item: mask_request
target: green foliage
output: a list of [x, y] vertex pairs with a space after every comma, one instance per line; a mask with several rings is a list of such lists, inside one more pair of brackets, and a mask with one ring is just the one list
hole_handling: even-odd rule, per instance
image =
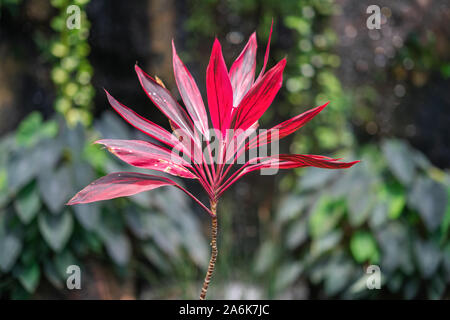
[[16, 135], [17, 143], [22, 146], [27, 147], [34, 145], [38, 141], [45, 138], [52, 138], [56, 136], [58, 129], [56, 121], [50, 121], [43, 123], [43, 119], [42, 115], [38, 112], [34, 110], [19, 126]]
[[[323, 104], [329, 100], [330, 103], [323, 115], [314, 120], [312, 124], [294, 141], [294, 152], [314, 152], [314, 148], [320, 149], [322, 152], [350, 146], [353, 142], [353, 138], [348, 129], [346, 119], [350, 103], [349, 96], [344, 95], [340, 82], [334, 73], [340, 65], [340, 57], [333, 52], [333, 48], [337, 40], [337, 36], [329, 26], [327, 22], [339, 9], [333, 1], [312, 1], [296, 2], [295, 8], [283, 14], [285, 26], [293, 31], [294, 44], [289, 54], [289, 60], [286, 81], [286, 86], [288, 93], [287, 99], [293, 106], [304, 106], [308, 107]], [[295, 115], [304, 110], [289, 107], [291, 115]]]
[[[42, 47], [42, 51], [49, 51], [51, 57], [50, 60], [52, 64], [51, 77], [56, 89], [56, 96], [54, 104], [55, 110], [64, 115], [69, 124], [73, 126], [79, 123], [90, 124], [92, 120], [92, 116], [90, 112], [95, 91], [91, 83], [91, 79], [93, 75], [93, 69], [87, 57], [90, 51], [88, 40], [90, 25], [86, 15], [85, 8], [90, 0], [54, 0], [50, 2], [58, 11], [58, 15], [53, 18], [50, 23], [51, 27], [56, 33], [55, 37]], [[80, 28], [69, 29], [65, 24], [70, 15], [66, 12], [69, 5], [77, 5], [80, 10]]]
[[168, 188], [148, 194], [142, 194], [126, 199], [69, 207], [64, 205], [76, 192], [99, 176], [111, 171], [133, 170], [91, 143], [100, 135], [110, 135], [109, 130], [114, 127], [125, 138], [133, 135], [113, 114], [107, 114], [95, 124], [96, 131], [84, 129], [81, 125], [71, 128], [63, 121], [50, 120], [43, 122], [40, 113], [31, 113], [21, 124], [16, 132], [0, 140], [0, 172], [6, 173], [0, 182], [0, 270], [0, 297], [26, 298], [33, 294], [44, 279], [59, 289], [64, 289], [67, 265], [77, 264], [82, 267], [88, 258], [102, 259], [106, 254], [116, 267], [126, 273], [137, 263], [150, 281], [158, 281], [158, 274], [184, 274], [186, 268], [196, 270], [200, 267], [204, 267], [208, 257], [207, 246], [200, 232], [199, 225], [183, 195], [176, 190]]
[[379, 257], [379, 253], [377, 247], [376, 242], [373, 236], [369, 232], [361, 231], [357, 231], [351, 236], [350, 243], [350, 249], [353, 256], [357, 263], [362, 263], [367, 262], [374, 263], [378, 263]]
[[[313, 168], [305, 170], [304, 174], [298, 179], [295, 187], [298, 191], [281, 202], [277, 214], [276, 234], [283, 235], [282, 240], [266, 243], [263, 247], [279, 253], [266, 262], [261, 274], [265, 275], [276, 274], [288, 260], [303, 265], [302, 272], [289, 283], [293, 284], [301, 276], [307, 278], [319, 292], [319, 296], [346, 298], [384, 297], [388, 294], [406, 298], [442, 298], [450, 278], [448, 259], [449, 242], [448, 236], [450, 204], [449, 197], [450, 177], [430, 164], [422, 154], [401, 140], [388, 140], [383, 142], [381, 150], [372, 147], [364, 148], [351, 158], [363, 159], [361, 163], [346, 171], [321, 170]], [[376, 264], [380, 266], [384, 281], [383, 290], [368, 290], [365, 285], [365, 269], [368, 264]], [[286, 207], [291, 207], [290, 214], [286, 214]], [[289, 248], [289, 252], [284, 254], [282, 248]]]

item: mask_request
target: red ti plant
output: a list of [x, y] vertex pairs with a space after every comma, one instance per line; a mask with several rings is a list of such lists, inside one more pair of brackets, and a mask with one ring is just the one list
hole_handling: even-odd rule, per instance
[[267, 156], [254, 156], [233, 172], [229, 171], [244, 154], [265, 145], [275, 143], [280, 139], [296, 131], [325, 108], [327, 104], [309, 110], [258, 134], [256, 132], [258, 121], [273, 101], [282, 84], [282, 75], [287, 59], [283, 59], [266, 72], [270, 42], [270, 36], [266, 50], [262, 69], [255, 81], [257, 42], [254, 32], [243, 50], [228, 71], [225, 63], [219, 41], [215, 40], [206, 74], [207, 98], [212, 129], [210, 129], [207, 112], [199, 90], [193, 78], [177, 54], [173, 44], [173, 65], [176, 82], [185, 107], [180, 106], [158, 78], [154, 79], [143, 71], [136, 64], [135, 69], [143, 89], [155, 105], [166, 115], [173, 130], [172, 133], [137, 114], [116, 100], [106, 91], [110, 104], [126, 121], [139, 130], [157, 140], [160, 144], [137, 140], [114, 140], [108, 139], [96, 141], [122, 160], [133, 166], [158, 171], [188, 179], [195, 179], [201, 184], [208, 196], [210, 207], [205, 205], [187, 190], [176, 182], [166, 177], [132, 172], [111, 173], [93, 182], [78, 193], [69, 201], [68, 205], [92, 202], [127, 196], [165, 186], [173, 186], [182, 190], [199, 204], [212, 218], [212, 251], [209, 265], [199, 299], [205, 299], [217, 257], [217, 206], [219, 198], [232, 184], [245, 175], [253, 171], [273, 168], [284, 169], [312, 166], [321, 168], [334, 169], [349, 168], [359, 161], [345, 162], [323, 156], [294, 154], [279, 154]]

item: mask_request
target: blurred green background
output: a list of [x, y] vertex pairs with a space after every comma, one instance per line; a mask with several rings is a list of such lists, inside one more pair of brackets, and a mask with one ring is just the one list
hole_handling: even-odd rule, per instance
[[[158, 75], [178, 99], [171, 63], [171, 38], [205, 96], [205, 72], [214, 36], [221, 40], [228, 65], [237, 57], [251, 33], [256, 29], [259, 43], [258, 63], [261, 67], [272, 17], [275, 21], [269, 65], [287, 55], [288, 62], [281, 91], [260, 122], [264, 129], [330, 100], [328, 108], [293, 136], [282, 141], [280, 151], [329, 155], [363, 161], [349, 170], [300, 169], [275, 176], [250, 175], [228, 190], [219, 205], [219, 257], [209, 294], [209, 298], [330, 299], [450, 299], [450, 93], [449, 89], [450, 65], [450, 6], [446, 0], [381, 1], [337, 0], [150, 0], [146, 1], [74, 0], [0, 0], [0, 299], [170, 299], [197, 298], [209, 258], [209, 217], [180, 191], [168, 188], [96, 204], [65, 207], [65, 202], [86, 184], [109, 172], [131, 169], [91, 142], [101, 138], [145, 138], [112, 112], [101, 88], [106, 88], [120, 101], [149, 119], [168, 128], [166, 120], [142, 92], [132, 66], [138, 61], [148, 73]], [[82, 271], [82, 290], [66, 289], [67, 265], [78, 264]], [[381, 290], [368, 290], [366, 267], [378, 264], [382, 274]], [[373, 3], [381, 8], [381, 30], [368, 30], [366, 8]], [[70, 30], [66, 27], [67, 7], [72, 4], [80, 6], [82, 28]], [[196, 195], [202, 193], [200, 187], [186, 183]]]

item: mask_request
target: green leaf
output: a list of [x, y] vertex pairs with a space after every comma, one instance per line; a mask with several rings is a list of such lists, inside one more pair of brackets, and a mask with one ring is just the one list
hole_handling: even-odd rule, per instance
[[30, 146], [36, 142], [43, 121], [42, 116], [39, 112], [35, 111], [27, 116], [20, 124], [17, 130], [16, 135], [17, 143], [22, 146]]
[[172, 269], [170, 265], [170, 264], [165, 257], [155, 246], [152, 242], [147, 242], [142, 245], [142, 249], [145, 256], [149, 262], [153, 264], [160, 270], [168, 274]]
[[308, 201], [306, 197], [299, 196], [293, 195], [289, 195], [281, 201], [280, 205], [278, 210], [276, 219], [279, 224], [283, 224], [289, 221], [298, 217], [303, 211]]
[[38, 168], [37, 172], [40, 173], [48, 169], [52, 169], [56, 167], [57, 163], [61, 158], [62, 153], [64, 145], [60, 139], [45, 139], [38, 142], [31, 152], [26, 155], [30, 160], [34, 167]]
[[292, 262], [287, 262], [279, 268], [275, 277], [275, 281], [274, 285], [277, 292], [284, 290], [288, 287], [292, 285], [298, 278], [303, 270], [304, 269], [302, 265], [298, 263], [296, 263]]
[[126, 209], [126, 213], [125, 217], [127, 224], [135, 236], [141, 240], [147, 240], [151, 238], [153, 233], [153, 218], [155, 215], [148, 212], [144, 212], [141, 210], [139, 210], [135, 207], [129, 207]]
[[[442, 237], [444, 240], [448, 232], [450, 225], [450, 201], [448, 201], [446, 208], [446, 209], [442, 224], [441, 225], [441, 229]], [[448, 188], [447, 191], [447, 198], [450, 199], [450, 188]]]
[[414, 159], [414, 154], [407, 143], [400, 140], [395, 140], [393, 139], [383, 142], [382, 147], [383, 152], [385, 156], [387, 164], [392, 171], [394, 175], [400, 182], [406, 186], [413, 182], [416, 170]]
[[40, 132], [43, 138], [53, 138], [57, 135], [59, 127], [56, 121], [48, 121], [42, 125]]
[[[3, 168], [0, 167], [0, 208], [4, 207], [9, 201], [10, 199], [7, 188], [7, 171]], [[0, 165], [1, 167], [1, 163]]]
[[4, 191], [6, 189], [7, 183], [7, 170], [6, 172], [5, 168], [0, 168], [0, 191]]
[[91, 231], [96, 229], [100, 222], [100, 207], [98, 203], [91, 203], [87, 204], [80, 204], [73, 207], [74, 212], [77, 219], [80, 224], [87, 230]]
[[38, 190], [35, 182], [29, 184], [20, 191], [17, 196], [14, 202], [14, 206], [21, 221], [25, 224], [27, 224], [35, 217], [41, 206]]
[[350, 224], [354, 227], [359, 227], [365, 222], [368, 217], [373, 204], [374, 204], [374, 199], [373, 195], [368, 188], [361, 186], [362, 187], [352, 191], [348, 196], [348, 216]]
[[73, 219], [71, 214], [67, 210], [64, 213], [58, 216], [55, 216], [43, 213], [44, 212], [40, 213], [38, 220], [39, 224], [39, 229], [42, 235], [47, 243], [54, 251], [58, 252], [62, 250], [71, 236], [73, 229]]
[[387, 197], [389, 205], [389, 210], [388, 214], [389, 218], [394, 219], [396, 219], [400, 217], [401, 213], [402, 213], [406, 203], [406, 197], [403, 191], [403, 190], [402, 186], [398, 185], [394, 186], [396, 187], [389, 187]]
[[50, 283], [56, 288], [61, 289], [63, 289], [63, 280], [58, 272], [58, 271], [54, 264], [50, 261], [45, 261], [44, 264], [44, 272], [45, 276]]
[[54, 259], [54, 265], [58, 274], [61, 279], [66, 279], [67, 277], [67, 267], [71, 265], [79, 265], [79, 263], [72, 253], [67, 250], [62, 251], [62, 252], [57, 254]]
[[130, 259], [131, 251], [131, 245], [128, 238], [123, 234], [118, 234], [108, 238], [105, 244], [108, 252], [114, 262], [121, 266], [126, 265]]
[[296, 16], [287, 16], [284, 21], [285, 21], [286, 26], [289, 28], [294, 29], [298, 32], [303, 35], [305, 35], [310, 33], [311, 24], [306, 20], [300, 17]]
[[438, 267], [442, 257], [439, 247], [433, 242], [431, 240], [425, 241], [420, 240], [416, 240], [414, 244], [414, 251], [416, 259], [419, 269], [424, 277], [428, 279], [435, 275], [435, 273]]
[[98, 232], [100, 236], [103, 240], [107, 251], [109, 255], [112, 259], [117, 265], [122, 266], [126, 265], [129, 261], [131, 253], [131, 245], [129, 240], [124, 233], [120, 230], [116, 230], [107, 225], [103, 224], [99, 226]]
[[200, 232], [190, 232], [190, 230], [185, 229], [181, 229], [180, 232], [181, 239], [186, 239], [181, 244], [186, 250], [189, 256], [197, 266], [205, 269], [208, 267], [209, 251], [210, 250]]
[[354, 169], [352, 180], [348, 189], [343, 189], [347, 194], [348, 216], [348, 220], [353, 227], [359, 227], [366, 221], [375, 202], [374, 187], [374, 179], [369, 167], [370, 163], [367, 160], [363, 165]]
[[408, 201], [412, 207], [416, 209], [419, 213], [428, 230], [431, 232], [437, 229], [442, 222], [444, 217], [448, 201], [447, 191], [443, 185], [425, 177], [420, 177], [414, 184], [413, 188], [408, 197]]
[[382, 253], [381, 260], [381, 267], [384, 272], [393, 272], [398, 269], [402, 269], [405, 273], [409, 274], [414, 271], [414, 267], [411, 255], [410, 244], [408, 233], [407, 226], [400, 223], [397, 219], [396, 221], [392, 221], [386, 225], [377, 232], [376, 237]]
[[305, 219], [298, 219], [290, 224], [289, 225], [286, 234], [286, 244], [288, 248], [293, 249], [299, 246], [307, 240], [308, 234], [308, 225]]
[[376, 204], [371, 213], [369, 223], [370, 227], [374, 229], [381, 227], [387, 220], [388, 205], [384, 202], [379, 202], [381, 203]]
[[50, 210], [54, 214], [58, 214], [63, 208], [65, 204], [69, 199], [72, 195], [73, 191], [72, 185], [71, 174], [70, 170], [66, 167], [63, 167], [55, 172], [48, 170], [43, 171], [39, 176], [38, 182], [41, 195], [46, 205]]
[[344, 203], [341, 201], [335, 202], [337, 201], [333, 200], [326, 196], [322, 196], [313, 208], [313, 212], [309, 218], [309, 227], [310, 233], [313, 238], [318, 238], [332, 230], [337, 224], [339, 220], [342, 216], [344, 212]]
[[377, 263], [379, 259], [379, 254], [375, 239], [370, 233], [363, 231], [358, 231], [351, 237], [350, 242], [350, 249], [355, 260], [359, 263], [368, 262], [373, 263]]
[[326, 252], [334, 249], [338, 245], [341, 240], [343, 236], [343, 234], [341, 230], [332, 230], [334, 231], [329, 232], [323, 236], [317, 239], [313, 239], [310, 250], [312, 258], [316, 258]]
[[86, 145], [83, 151], [83, 157], [89, 164], [98, 169], [100, 169], [104, 168], [105, 164], [106, 163], [108, 159], [108, 155], [103, 148], [100, 148], [99, 145], [93, 144], [86, 144]]
[[266, 241], [258, 250], [256, 256], [254, 269], [257, 274], [262, 274], [269, 270], [275, 263], [277, 259], [278, 255], [278, 249], [273, 241]]
[[26, 267], [22, 267], [20, 271], [19, 270], [18, 278], [23, 287], [27, 290], [27, 292], [31, 294], [34, 293], [39, 283], [40, 277], [40, 270], [39, 266], [36, 262], [35, 264]]
[[326, 270], [324, 288], [325, 291], [328, 296], [333, 296], [343, 290], [352, 283], [351, 281], [355, 274], [355, 271], [351, 263], [347, 260], [343, 260], [335, 257], [332, 261], [328, 263]]
[[339, 174], [338, 170], [324, 170], [320, 168], [308, 168], [304, 173], [301, 178], [301, 186], [302, 190], [319, 189], [327, 184], [331, 179]]
[[391, 200], [389, 206], [389, 216], [391, 219], [395, 219], [399, 218], [402, 212], [406, 202], [404, 196], [402, 195], [392, 195]]
[[11, 154], [8, 160], [7, 171], [8, 177], [7, 175], [8, 186], [10, 190], [15, 191], [19, 189], [29, 182], [35, 175], [37, 168], [33, 160], [29, 156], [28, 150], [22, 149], [18, 151]]
[[14, 265], [21, 251], [22, 247], [22, 243], [20, 239], [16, 234], [11, 233], [7, 234], [0, 235], [0, 267], [1, 271], [6, 272], [10, 271]]

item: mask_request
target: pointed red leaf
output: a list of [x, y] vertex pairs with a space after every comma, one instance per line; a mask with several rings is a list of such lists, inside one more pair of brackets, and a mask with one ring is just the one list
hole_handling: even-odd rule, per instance
[[118, 114], [122, 116], [126, 121], [137, 129], [146, 134], [157, 140], [166, 144], [172, 147], [178, 144], [178, 140], [170, 133], [166, 130], [152, 122], [139, 115], [119, 102], [113, 97], [105, 90], [108, 100], [110, 104]]
[[336, 159], [318, 155], [283, 154], [279, 155], [266, 157], [259, 157], [251, 159], [233, 176], [223, 184], [220, 188], [219, 196], [238, 180], [248, 173], [258, 170], [265, 169], [289, 169], [305, 167], [316, 167], [330, 169], [346, 169], [361, 161], [346, 162], [342, 162]]
[[240, 54], [231, 67], [229, 74], [233, 92], [233, 106], [237, 107], [242, 99], [251, 87], [254, 81], [256, 65], [256, 58], [257, 48], [256, 35], [254, 32], [250, 37], [246, 45]]
[[207, 69], [206, 79], [208, 103], [212, 123], [214, 128], [219, 130], [224, 137], [229, 126], [231, 118], [231, 113], [233, 102], [233, 93], [226, 65], [222, 53], [221, 46], [217, 38], [214, 43], [209, 63]]
[[193, 125], [191, 120], [186, 112], [172, 96], [168, 90], [162, 86], [155, 80], [147, 74], [137, 65], [135, 65], [135, 69], [142, 87], [148, 96], [152, 101], [166, 116], [177, 128], [179, 128], [189, 136], [194, 141], [193, 130]]
[[245, 130], [255, 123], [264, 113], [271, 104], [282, 85], [282, 75], [287, 60], [283, 59], [263, 76], [260, 80], [255, 83], [245, 96], [238, 107], [236, 119], [235, 129], [240, 129]]
[[179, 57], [176, 52], [176, 48], [172, 40], [173, 58], [173, 65], [175, 77], [178, 88], [187, 110], [195, 125], [204, 136], [209, 140], [209, 128], [207, 114], [202, 97], [195, 81], [188, 70]]
[[104, 145], [109, 151], [128, 164], [138, 167], [159, 171], [186, 178], [194, 179], [198, 178], [188, 169], [192, 169], [191, 165], [181, 157], [169, 150], [148, 142], [137, 140], [104, 139], [95, 142]]
[[[280, 154], [280, 155], [261, 158], [257, 164], [251, 165], [247, 167], [242, 171], [242, 175], [243, 175], [252, 171], [267, 168], [289, 169], [302, 167], [306, 167], [310, 166], [314, 167], [330, 169], [343, 169], [348, 168], [361, 161], [346, 162], [342, 162], [335, 159], [323, 156], [317, 155], [286, 154]], [[248, 161], [251, 163], [252, 160]]]
[[313, 118], [325, 108], [328, 104], [328, 102], [323, 105], [309, 110], [303, 113], [281, 123], [277, 125], [266, 131], [262, 132], [250, 142], [248, 148], [253, 148], [267, 144], [275, 140], [273, 139], [279, 140], [285, 137], [298, 130]]
[[93, 202], [98, 201], [133, 195], [142, 192], [169, 185], [176, 185], [176, 183], [168, 178], [152, 175], [130, 172], [118, 172], [109, 174], [95, 181], [76, 194], [67, 204], [70, 205]]

